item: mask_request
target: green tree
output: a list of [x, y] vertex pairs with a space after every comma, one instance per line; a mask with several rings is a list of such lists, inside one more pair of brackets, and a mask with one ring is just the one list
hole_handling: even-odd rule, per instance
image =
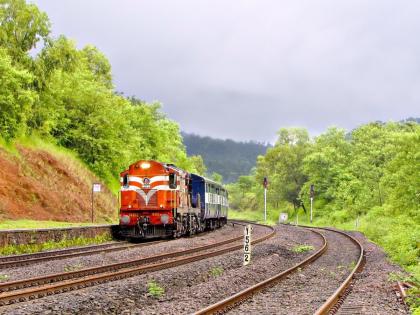
[[300, 207], [306, 208], [300, 197], [300, 192], [302, 187], [308, 178], [302, 171], [302, 164], [310, 146], [309, 135], [305, 129], [297, 128], [290, 128], [288, 129], [281, 129], [278, 133], [278, 138], [274, 147], [267, 150], [267, 154], [258, 158], [257, 162], [256, 177], [256, 181], [259, 183], [263, 181], [263, 177], [268, 177], [270, 184], [268, 192], [268, 201], [277, 208], [281, 200], [289, 201], [297, 210]]
[[27, 65], [31, 59], [27, 54], [41, 39], [46, 40], [50, 30], [50, 23], [47, 15], [43, 12], [41, 12], [35, 4], [27, 4], [25, 0], [0, 0], [0, 46], [6, 48], [13, 62], [21, 63]]
[[111, 66], [108, 60], [105, 55], [98, 50], [95, 46], [89, 45], [83, 48], [81, 52], [83, 58], [86, 58], [86, 62], [89, 69], [94, 76], [96, 81], [98, 81], [109, 88], [113, 88], [111, 70]]
[[25, 133], [27, 120], [30, 115], [30, 108], [36, 96], [30, 89], [29, 87], [32, 81], [32, 77], [26, 70], [19, 70], [12, 65], [11, 59], [4, 49], [0, 49], [0, 132], [1, 136], [8, 140], [20, 134]]
[[203, 159], [200, 155], [194, 155], [189, 157], [192, 164], [192, 172], [203, 176], [206, 174], [207, 169]]
[[223, 178], [222, 175], [219, 174], [215, 172], [214, 171], [211, 175], [211, 178], [216, 182], [221, 183], [223, 182]]

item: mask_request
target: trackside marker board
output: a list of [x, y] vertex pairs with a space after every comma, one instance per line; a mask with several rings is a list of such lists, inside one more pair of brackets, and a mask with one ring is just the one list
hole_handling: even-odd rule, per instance
[[252, 229], [251, 225], [246, 225], [244, 231], [244, 259], [243, 264], [244, 266], [249, 264], [251, 260], [251, 235]]
[[95, 183], [93, 185], [93, 192], [101, 192], [101, 184]]

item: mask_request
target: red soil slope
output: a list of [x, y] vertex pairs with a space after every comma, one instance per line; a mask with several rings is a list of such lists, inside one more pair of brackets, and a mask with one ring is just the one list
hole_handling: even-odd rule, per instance
[[[33, 149], [17, 146], [18, 157], [0, 148], [0, 219], [19, 219], [50, 220], [74, 222], [89, 222], [91, 214], [91, 186], [93, 182], [99, 182], [97, 178], [79, 162], [73, 158], [60, 153], [51, 153], [43, 150]], [[95, 222], [103, 222], [115, 219], [117, 212], [117, 200], [106, 187], [103, 191], [95, 194]]]

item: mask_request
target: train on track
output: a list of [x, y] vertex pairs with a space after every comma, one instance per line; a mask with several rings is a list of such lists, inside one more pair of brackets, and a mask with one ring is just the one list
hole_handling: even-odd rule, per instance
[[171, 164], [166, 164], [151, 160], [140, 160], [130, 165], [128, 169], [119, 174], [121, 178], [120, 233], [122, 237], [135, 239], [136, 238], [177, 237], [195, 234], [207, 230], [215, 229], [227, 223], [228, 203], [228, 193], [223, 186], [204, 177], [184, 171]]

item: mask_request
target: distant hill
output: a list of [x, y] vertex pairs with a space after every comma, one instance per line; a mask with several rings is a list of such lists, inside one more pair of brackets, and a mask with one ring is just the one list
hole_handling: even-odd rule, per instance
[[404, 120], [399, 121], [401, 122], [415, 122], [419, 124], [420, 124], [420, 118], [408, 117], [410, 118], [408, 118]]
[[186, 147], [188, 155], [200, 155], [202, 156], [207, 167], [207, 173], [211, 174], [214, 172], [221, 174], [225, 183], [235, 182], [240, 175], [248, 175], [251, 170], [255, 165], [257, 156], [265, 154], [269, 144], [261, 143], [251, 141], [247, 142], [239, 142], [228, 139], [226, 140], [200, 136], [199, 135], [183, 133], [184, 143]]

